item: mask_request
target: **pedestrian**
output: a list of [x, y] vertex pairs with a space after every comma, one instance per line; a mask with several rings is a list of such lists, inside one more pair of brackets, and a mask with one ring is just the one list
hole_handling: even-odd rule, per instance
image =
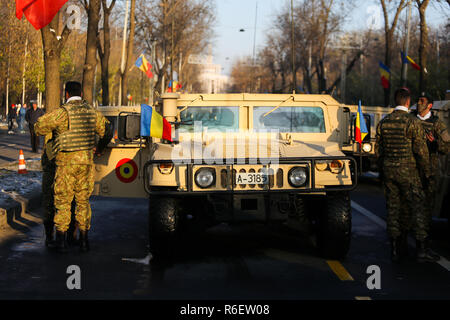
[[30, 134], [31, 142], [32, 152], [37, 153], [38, 153], [39, 146], [40, 144], [40, 140], [39, 136], [35, 133], [34, 126], [40, 117], [44, 115], [44, 113], [41, 109], [37, 108], [37, 104], [36, 101], [31, 101], [31, 103], [32, 107], [28, 109], [25, 116], [25, 120], [28, 122]]
[[447, 155], [450, 151], [450, 138], [446, 124], [435, 115], [432, 111], [434, 101], [431, 95], [424, 92], [419, 97], [417, 105], [417, 110], [412, 113], [419, 118], [426, 134], [428, 150], [430, 159], [430, 164], [431, 176], [430, 180], [423, 180], [423, 184], [426, 197], [425, 205], [427, 214], [427, 229], [429, 233], [431, 229], [432, 213], [435, 202], [435, 194], [440, 176], [439, 159], [441, 155]]
[[25, 117], [27, 110], [26, 111], [27, 106], [25, 103], [23, 106], [18, 108], [17, 116], [17, 120], [19, 133], [25, 133], [24, 129], [24, 125]]
[[416, 240], [416, 258], [418, 262], [437, 261], [436, 257], [429, 254], [427, 243], [426, 215], [424, 206], [425, 196], [422, 186], [421, 177], [430, 179], [431, 174], [430, 163], [424, 130], [418, 118], [409, 113], [411, 95], [409, 91], [402, 88], [395, 92], [395, 102], [397, 106], [393, 112], [385, 117], [377, 126], [376, 152], [378, 164], [384, 187], [387, 205], [387, 229], [391, 244], [391, 257], [393, 261], [397, 262], [406, 257], [407, 249], [407, 237], [411, 226]]
[[15, 104], [12, 104], [11, 108], [8, 113], [8, 134], [14, 134], [14, 130], [13, 132], [14, 126], [14, 119], [16, 119], [17, 113], [17, 109]]
[[91, 226], [91, 210], [89, 199], [94, 187], [94, 167], [93, 163], [96, 134], [103, 138], [109, 124], [108, 120], [81, 98], [81, 84], [77, 82], [67, 82], [65, 89], [66, 103], [60, 108], [41, 117], [35, 125], [36, 134], [43, 135], [54, 134], [54, 142], [49, 146], [55, 156], [56, 164], [56, 169], [54, 187], [54, 204], [56, 210], [54, 220], [56, 231], [56, 247], [59, 252], [67, 252], [67, 233], [71, 220], [71, 203], [74, 198], [76, 203], [75, 216], [80, 232], [79, 242], [81, 251], [89, 251], [88, 232]]

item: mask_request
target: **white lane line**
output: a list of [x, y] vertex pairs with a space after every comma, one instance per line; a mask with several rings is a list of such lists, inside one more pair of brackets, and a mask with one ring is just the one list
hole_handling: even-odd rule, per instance
[[386, 222], [382, 219], [368, 210], [353, 201], [351, 201], [351, 206], [356, 210], [378, 225], [385, 229], [387, 228]]
[[450, 271], [450, 261], [449, 261], [443, 257], [441, 255], [441, 258], [437, 263], [447, 270]]
[[[387, 226], [385, 221], [373, 213], [351, 200], [351, 204], [352, 208], [356, 210], [363, 215], [378, 225], [387, 230]], [[440, 260], [436, 262], [449, 272], [450, 270], [450, 261], [449, 261], [445, 258], [439, 255], [440, 256]], [[415, 245], [415, 240], [410, 237], [408, 239], [408, 243], [409, 245], [414, 247]]]

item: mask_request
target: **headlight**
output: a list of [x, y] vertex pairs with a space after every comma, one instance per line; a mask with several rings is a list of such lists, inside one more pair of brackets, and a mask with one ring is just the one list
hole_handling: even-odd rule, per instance
[[199, 170], [198, 170], [195, 175], [195, 181], [198, 186], [203, 189], [209, 188], [210, 187], [214, 184], [216, 179], [215, 176], [215, 170], [211, 168], [203, 168]]
[[317, 161], [316, 164], [316, 169], [319, 171], [323, 171], [327, 170], [329, 166], [329, 162], [327, 161]]
[[296, 188], [304, 186], [306, 184], [308, 177], [307, 173], [306, 168], [300, 167], [295, 167], [290, 170], [288, 177], [289, 182], [291, 186]]
[[372, 150], [373, 149], [371, 144], [370, 143], [366, 143], [364, 144], [363, 145], [363, 151], [366, 153], [370, 153]]

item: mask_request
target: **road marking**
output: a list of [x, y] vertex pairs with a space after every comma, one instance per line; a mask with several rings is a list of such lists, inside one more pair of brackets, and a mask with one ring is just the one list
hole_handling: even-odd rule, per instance
[[441, 255], [440, 260], [440, 261], [436, 262], [448, 271], [450, 271], [450, 261], [449, 261], [443, 257]]
[[355, 300], [362, 301], [370, 301], [373, 300], [369, 297], [355, 297]]
[[338, 277], [341, 281], [354, 281], [353, 277], [351, 276], [342, 264], [338, 261], [327, 261], [327, 263], [332, 270]]
[[378, 225], [385, 229], [387, 228], [387, 225], [385, 221], [374, 214], [360, 205], [353, 201], [351, 201], [351, 206], [356, 210]]
[[[358, 212], [367, 217], [367, 218], [387, 230], [387, 226], [386, 222], [373, 213], [353, 201], [351, 201], [351, 205], [353, 209], [357, 210]], [[436, 262], [438, 264], [448, 271], [450, 271], [450, 261], [439, 255], [440, 256], [440, 260]], [[408, 244], [413, 247], [415, 246], [415, 241], [412, 237], [408, 237]]]

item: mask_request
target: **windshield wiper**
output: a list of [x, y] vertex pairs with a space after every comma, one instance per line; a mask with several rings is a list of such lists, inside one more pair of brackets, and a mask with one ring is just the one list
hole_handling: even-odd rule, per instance
[[201, 99], [203, 102], [203, 97], [201, 94], [199, 97], [195, 99], [190, 102], [184, 107], [180, 110], [178, 112], [177, 117], [179, 121], [181, 121], [180, 118], [181, 113], [184, 111], [191, 105], [197, 101]]
[[263, 115], [263, 119], [264, 118], [275, 111], [279, 108], [285, 103], [291, 99], [294, 100], [294, 96], [293, 95], [289, 97], [289, 98], [282, 102], [270, 111]]

